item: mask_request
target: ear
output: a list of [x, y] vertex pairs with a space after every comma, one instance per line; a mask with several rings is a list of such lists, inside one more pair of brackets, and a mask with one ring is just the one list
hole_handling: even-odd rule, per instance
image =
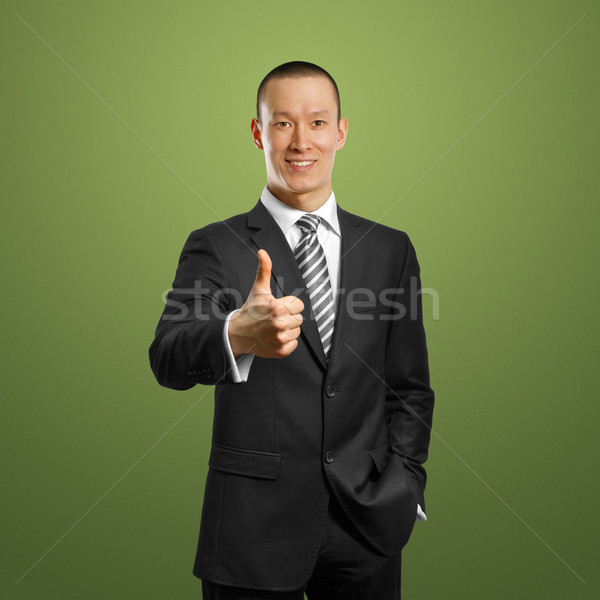
[[260, 126], [259, 122], [256, 118], [252, 118], [251, 123], [251, 128], [253, 139], [255, 145], [258, 149], [263, 150], [263, 145], [261, 137]]
[[348, 123], [346, 118], [341, 118], [338, 124], [338, 137], [337, 141], [336, 150], [340, 150], [345, 144], [347, 136], [348, 128]]

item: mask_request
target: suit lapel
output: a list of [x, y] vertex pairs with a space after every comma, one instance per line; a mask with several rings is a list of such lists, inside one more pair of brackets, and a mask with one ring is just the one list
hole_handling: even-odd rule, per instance
[[[323, 351], [322, 344], [307, 291], [292, 250], [280, 228], [260, 200], [248, 214], [247, 226], [256, 231], [250, 238], [258, 249], [266, 249], [272, 261], [272, 290], [275, 297], [293, 295], [299, 297], [305, 306], [303, 313], [304, 319], [301, 329], [301, 334], [324, 370], [327, 370], [328, 362]], [[342, 237], [340, 275], [340, 285], [332, 345], [329, 358], [330, 366], [339, 354], [350, 320], [345, 308], [348, 291], [359, 286], [363, 265], [363, 254], [358, 247], [362, 229], [360, 221], [338, 206], [338, 215]]]
[[337, 309], [331, 350], [329, 356], [329, 367], [333, 364], [339, 355], [350, 323], [350, 318], [346, 306], [348, 292], [357, 288], [362, 280], [362, 275], [364, 260], [364, 247], [359, 243], [364, 233], [365, 228], [357, 217], [337, 206], [338, 215], [342, 236], [340, 274], [340, 287], [338, 291]]
[[268, 252], [272, 262], [272, 277], [275, 283], [271, 285], [273, 294], [276, 298], [291, 295], [299, 297], [304, 304], [305, 308], [303, 312], [304, 321], [301, 327], [301, 334], [324, 370], [326, 369], [327, 361], [324, 354], [320, 337], [313, 315], [309, 297], [304, 282], [293, 253], [281, 229], [260, 200], [248, 216], [248, 227], [258, 230], [250, 237], [252, 241], [256, 246], [257, 250], [262, 248]]

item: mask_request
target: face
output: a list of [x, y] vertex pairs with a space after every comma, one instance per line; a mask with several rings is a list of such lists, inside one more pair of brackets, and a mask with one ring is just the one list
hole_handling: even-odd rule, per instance
[[344, 146], [347, 133], [347, 119], [337, 120], [338, 110], [334, 88], [326, 77], [310, 75], [310, 77], [276, 78], [269, 81], [266, 86], [260, 108], [260, 121], [252, 119], [251, 127], [255, 145], [265, 153], [268, 189], [281, 201], [295, 208], [309, 212], [315, 210], [325, 202], [331, 193], [331, 177], [336, 151]]

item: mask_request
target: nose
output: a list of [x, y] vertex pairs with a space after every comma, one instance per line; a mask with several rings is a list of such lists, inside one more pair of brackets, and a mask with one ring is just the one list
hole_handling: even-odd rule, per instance
[[305, 128], [301, 126], [296, 126], [294, 130], [293, 136], [291, 142], [291, 148], [298, 151], [303, 152], [310, 149], [311, 145], [309, 133]]

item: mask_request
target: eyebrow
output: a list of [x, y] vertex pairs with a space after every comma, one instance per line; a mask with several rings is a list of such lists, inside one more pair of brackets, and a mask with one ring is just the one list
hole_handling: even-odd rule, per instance
[[[318, 115], [328, 115], [330, 111], [323, 109], [324, 110], [318, 109], [316, 109], [309, 112], [309, 115], [313, 116]], [[293, 116], [292, 114], [286, 111], [276, 111], [273, 113], [273, 117], [278, 117], [282, 116], [284, 117], [288, 117], [288, 118]]]

